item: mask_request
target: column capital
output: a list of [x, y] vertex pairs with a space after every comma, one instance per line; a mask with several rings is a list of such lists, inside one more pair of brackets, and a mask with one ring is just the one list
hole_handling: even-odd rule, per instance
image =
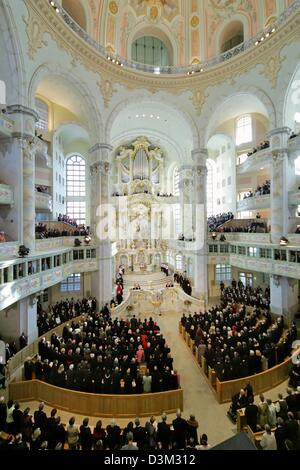
[[268, 132], [267, 137], [270, 138], [276, 135], [281, 134], [287, 134], [289, 136], [291, 133], [292, 132], [290, 128], [288, 127], [280, 127], [282, 128], [278, 128], [272, 129], [272, 130]]
[[33, 109], [19, 104], [14, 104], [16, 105], [9, 105], [6, 110], [7, 114], [18, 114], [27, 115], [34, 119], [36, 123], [37, 122], [39, 121], [39, 116], [37, 112]]
[[15, 105], [11, 105], [7, 107], [7, 114], [11, 117], [14, 122], [14, 127], [12, 133], [12, 138], [30, 138], [34, 137], [35, 133], [35, 125], [37, 121], [38, 123], [39, 118], [38, 113], [32, 109], [22, 105], [17, 104]]
[[97, 174], [108, 175], [109, 175], [111, 168], [111, 167], [110, 163], [106, 161], [105, 162], [99, 161], [90, 166], [91, 176], [96, 176]]
[[277, 128], [272, 130], [267, 134], [267, 138], [270, 140], [270, 144], [271, 150], [277, 150], [282, 149], [280, 150], [285, 151], [287, 150], [289, 138], [291, 133], [291, 129], [288, 127], [283, 127], [281, 128]]
[[104, 143], [96, 143], [95, 145], [91, 147], [88, 151], [89, 154], [92, 154], [99, 150], [101, 150], [99, 151], [105, 150], [109, 152], [110, 152], [114, 149], [113, 148], [110, 144]]
[[191, 153], [194, 164], [199, 165], [206, 166], [206, 161], [208, 157], [208, 150], [205, 148], [200, 148], [196, 149], [193, 149]]

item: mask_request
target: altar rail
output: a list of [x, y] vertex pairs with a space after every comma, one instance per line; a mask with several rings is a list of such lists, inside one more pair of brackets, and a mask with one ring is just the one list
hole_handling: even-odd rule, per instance
[[154, 415], [160, 415], [164, 412], [169, 413], [174, 413], [179, 409], [183, 410], [183, 391], [182, 389], [165, 392], [149, 394], [129, 395], [106, 395], [85, 393], [57, 387], [38, 380], [30, 380], [32, 381], [11, 382], [9, 386], [9, 398], [15, 401], [42, 401], [51, 406], [68, 412], [90, 416], [106, 418], [112, 417], [117, 418], [146, 417]]
[[263, 393], [275, 387], [283, 382], [288, 378], [291, 367], [291, 357], [286, 359], [283, 363], [277, 365], [261, 373], [239, 379], [223, 382], [219, 381], [214, 370], [207, 366], [206, 361], [204, 357], [199, 358], [195, 343], [180, 323], [179, 326], [179, 332], [189, 348], [190, 348], [200, 368], [206, 376], [211, 387], [213, 389], [220, 404], [231, 402], [233, 396], [249, 382], [253, 388], [255, 394]]

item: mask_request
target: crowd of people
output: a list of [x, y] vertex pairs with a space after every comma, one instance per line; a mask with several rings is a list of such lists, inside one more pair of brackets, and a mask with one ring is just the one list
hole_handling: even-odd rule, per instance
[[281, 451], [290, 450], [300, 450], [300, 429], [299, 425], [300, 411], [300, 386], [294, 392], [292, 388], [288, 388], [285, 397], [279, 392], [278, 399], [273, 403], [271, 399], [265, 398], [264, 394], [260, 394], [256, 403], [251, 385], [249, 383], [245, 388], [241, 389], [240, 392], [233, 396], [231, 405], [228, 414], [233, 421], [236, 421], [236, 414], [238, 409], [244, 409], [246, 423], [251, 429], [253, 433], [264, 431], [260, 444], [261, 450], [277, 450]]
[[18, 403], [11, 400], [5, 403], [4, 397], [0, 397], [0, 430], [9, 434], [8, 439], [0, 442], [0, 450], [24, 451], [55, 450], [79, 450], [83, 451], [98, 450], [106, 450], [113, 451], [122, 450], [149, 451], [157, 449], [162, 451], [191, 449], [198, 450], [207, 450], [211, 448], [206, 434], [199, 435], [199, 425], [193, 413], [186, 420], [178, 409], [176, 416], [169, 424], [167, 415], [163, 413], [159, 421], [153, 416], [147, 419], [143, 427], [138, 417], [128, 423], [126, 427], [122, 429], [113, 418], [106, 427], [99, 419], [93, 429], [89, 424], [89, 418], [84, 418], [81, 425], [76, 425], [76, 417], [71, 417], [68, 423], [63, 424], [56, 408], [52, 409], [49, 416], [45, 413], [44, 402], [40, 403], [37, 409], [31, 415], [30, 410], [27, 406], [22, 412]]
[[36, 360], [29, 358], [24, 362], [24, 370], [25, 380], [30, 380], [34, 376], [38, 379], [59, 387], [90, 393], [116, 394], [151, 393], [177, 389], [180, 385], [179, 374], [173, 368], [173, 360], [168, 346], [158, 326], [151, 318], [142, 320], [134, 316], [126, 321], [119, 319], [112, 320], [108, 314], [91, 312], [81, 321], [73, 321], [63, 329], [62, 336], [53, 333], [49, 342], [44, 337], [40, 341], [38, 347], [38, 356]]
[[271, 192], [271, 184], [270, 180], [267, 180], [266, 182], [261, 185], [258, 185], [256, 189], [245, 194], [243, 199], [247, 199], [252, 197], [256, 197], [264, 195], [269, 195]]
[[270, 142], [268, 140], [264, 140], [266, 141], [261, 142], [258, 146], [253, 148], [252, 151], [248, 152], [247, 155], [248, 157], [258, 152], [259, 151], [266, 149], [270, 147]]
[[186, 272], [182, 273], [178, 272], [175, 272], [174, 275], [174, 282], [178, 283], [186, 294], [190, 296], [192, 295], [192, 288], [191, 283], [186, 274]]
[[[279, 317], [276, 323], [272, 322], [269, 306], [270, 302], [268, 288], [264, 294], [261, 288], [253, 289], [233, 282], [232, 286], [226, 288], [222, 283], [221, 288], [221, 304], [211, 308], [205, 312], [187, 316], [183, 315], [181, 323], [196, 344], [199, 361], [204, 356], [207, 366], [215, 370], [216, 374], [220, 381], [232, 380], [257, 374], [282, 362], [289, 356], [292, 344], [297, 337], [297, 329], [295, 323], [286, 331], [283, 316]], [[253, 307], [249, 312], [248, 306]]]
[[216, 229], [215, 232], [222, 233], [268, 233], [268, 228], [265, 221], [259, 220], [260, 218], [259, 216], [256, 220], [254, 219], [250, 221], [245, 225], [237, 225], [229, 227], [223, 227], [220, 229]]
[[228, 221], [234, 219], [234, 216], [232, 212], [227, 212], [229, 213], [225, 213], [219, 214], [215, 216], [210, 216], [208, 219], [208, 229], [210, 232], [215, 231], [222, 225]]
[[42, 239], [62, 237], [69, 236], [85, 236], [89, 235], [89, 227], [81, 226], [75, 226], [77, 227], [71, 230], [60, 230], [56, 228], [49, 228], [46, 223], [40, 222], [36, 224], [35, 229], [36, 239]]
[[[37, 323], [39, 336], [41, 336], [47, 332], [61, 324], [73, 319], [78, 316], [96, 312], [97, 306], [97, 300], [93, 297], [79, 299], [75, 299], [73, 298], [58, 301], [53, 305], [49, 305], [45, 311], [39, 301], [37, 304]], [[101, 312], [105, 316], [109, 315], [108, 303], [107, 305], [106, 303]]]
[[41, 193], [46, 194], [50, 194], [50, 188], [46, 186], [40, 185], [36, 185], [35, 187], [35, 191]]
[[159, 192], [157, 194], [158, 197], [162, 197], [167, 198], [174, 197], [173, 194], [169, 193]]
[[68, 215], [59, 213], [57, 220], [58, 222], [62, 222], [66, 223], [75, 227], [78, 227], [78, 224], [76, 219], [73, 219], [69, 216]]

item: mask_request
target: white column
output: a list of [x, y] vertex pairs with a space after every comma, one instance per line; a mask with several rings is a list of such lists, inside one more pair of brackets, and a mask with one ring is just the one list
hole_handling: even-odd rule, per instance
[[20, 105], [12, 105], [7, 108], [8, 113], [15, 123], [13, 136], [18, 142], [18, 150], [17, 155], [13, 155], [13, 158], [16, 159], [16, 166], [19, 167], [18, 161], [20, 159], [22, 176], [22, 185], [15, 189], [15, 194], [18, 194], [23, 200], [22, 220], [21, 225], [23, 228], [20, 241], [32, 251], [35, 249], [35, 157], [37, 145], [37, 141], [35, 138], [35, 124], [38, 120], [38, 115], [34, 110]]
[[294, 161], [293, 158], [289, 158], [287, 147], [290, 133], [290, 129], [286, 127], [272, 130], [268, 136], [270, 140], [272, 156], [273, 157], [271, 173], [271, 235], [273, 243], [279, 243], [282, 236], [286, 236], [289, 232], [291, 228], [291, 214], [289, 210], [288, 197], [288, 193], [292, 190], [296, 180], [295, 175]]
[[292, 322], [294, 318], [294, 314], [298, 312], [298, 306], [299, 302], [298, 297], [299, 292], [298, 285], [299, 280], [284, 277], [280, 276], [272, 275], [270, 281], [271, 310], [273, 314], [280, 315], [284, 315], [288, 322]]
[[98, 272], [92, 273], [91, 280], [91, 285], [92, 295], [98, 299], [100, 306], [111, 299], [113, 294], [113, 263], [111, 245], [111, 238], [112, 234], [110, 229], [104, 234], [97, 230], [97, 225], [101, 223], [104, 216], [109, 219], [110, 215], [108, 207], [111, 203], [111, 193], [112, 189], [111, 180], [111, 174], [110, 155], [113, 148], [108, 144], [98, 143], [89, 152], [95, 156], [91, 169], [92, 179], [94, 186], [92, 197], [94, 198], [93, 205], [94, 212], [93, 219], [96, 229], [95, 233], [98, 244], [98, 260], [99, 258]]
[[0, 316], [1, 334], [5, 341], [10, 341], [15, 340], [19, 347], [18, 340], [23, 331], [28, 338], [28, 344], [32, 343], [38, 336], [37, 319], [37, 305], [35, 296], [30, 296], [16, 303], [10, 307], [0, 312]]
[[201, 148], [193, 151], [192, 156], [194, 164], [194, 201], [193, 222], [195, 230], [196, 246], [193, 257], [194, 259], [194, 284], [193, 295], [207, 301], [208, 289], [207, 262], [208, 262], [207, 253], [207, 220], [206, 197], [206, 183], [207, 173], [206, 162], [208, 154], [206, 149]]

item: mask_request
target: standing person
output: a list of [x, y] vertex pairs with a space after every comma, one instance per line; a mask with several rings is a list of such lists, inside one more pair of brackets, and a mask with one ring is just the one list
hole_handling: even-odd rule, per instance
[[89, 422], [89, 418], [85, 418], [83, 421], [82, 425], [80, 427], [80, 432], [79, 437], [81, 446], [83, 451], [88, 451], [92, 449], [93, 439], [90, 427], [88, 426]]
[[188, 440], [193, 439], [194, 444], [197, 445], [199, 444], [197, 432], [198, 426], [198, 422], [193, 414], [191, 414], [189, 420], [187, 420], [187, 441], [190, 441]]
[[277, 445], [275, 436], [271, 431], [271, 429], [269, 425], [267, 423], [265, 426], [265, 432], [260, 442], [261, 448], [264, 450], [277, 450]]
[[174, 447], [177, 449], [185, 449], [186, 443], [187, 424], [186, 420], [181, 417], [181, 411], [177, 409], [176, 418], [172, 422], [174, 430]]
[[249, 399], [249, 405], [246, 406], [245, 411], [245, 415], [247, 424], [255, 434], [256, 430], [257, 432], [257, 425], [258, 407], [254, 404], [254, 400], [252, 395]]
[[118, 282], [116, 289], [116, 296], [118, 304], [121, 304], [123, 300], [123, 288], [120, 282]]
[[167, 423], [167, 416], [164, 412], [162, 416], [162, 421], [158, 423], [157, 437], [157, 441], [160, 442], [163, 450], [168, 450], [171, 442], [171, 431], [170, 427]]
[[143, 389], [144, 393], [151, 393], [151, 389], [152, 377], [153, 376], [149, 375], [149, 371], [147, 370], [143, 378]]
[[73, 417], [71, 418], [70, 418], [68, 427], [67, 428], [67, 440], [69, 448], [69, 450], [76, 450], [79, 439], [79, 431], [76, 425], [75, 424], [75, 418]]
[[127, 450], [134, 451], [138, 451], [139, 449], [133, 442], [133, 435], [130, 431], [127, 435], [128, 444], [125, 445], [121, 447], [121, 450]]
[[6, 426], [7, 411], [7, 407], [4, 400], [4, 396], [1, 396], [0, 399], [0, 431], [4, 431]]
[[27, 337], [26, 337], [24, 332], [23, 331], [19, 339], [19, 341], [20, 350], [21, 350], [27, 346], [28, 345], [28, 341]]

